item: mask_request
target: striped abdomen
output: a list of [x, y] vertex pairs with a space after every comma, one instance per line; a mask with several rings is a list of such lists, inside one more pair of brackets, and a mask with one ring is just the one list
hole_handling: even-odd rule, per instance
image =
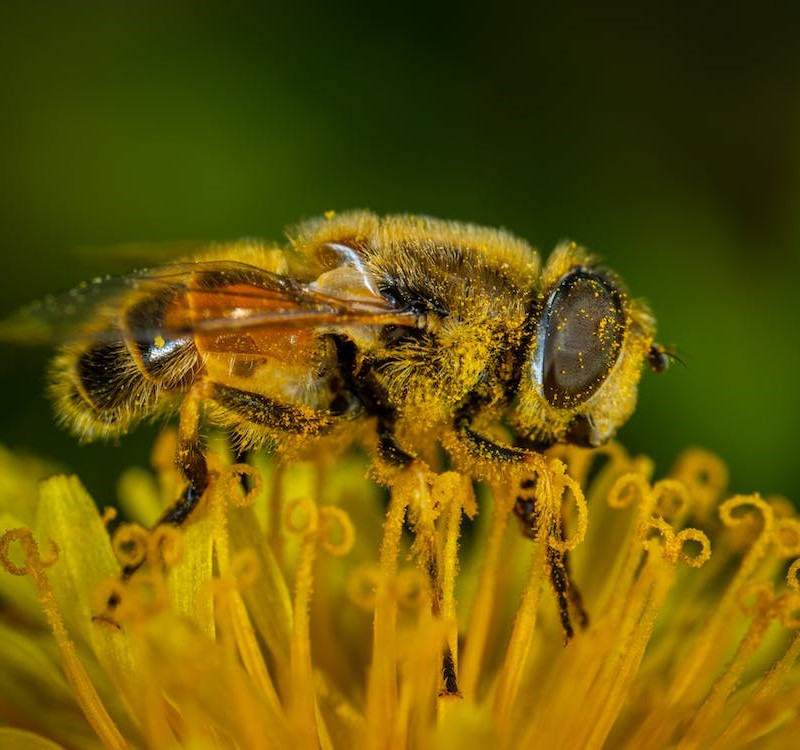
[[58, 417], [73, 433], [86, 440], [117, 435], [127, 432], [134, 423], [161, 410], [173, 400], [169, 396], [185, 391], [202, 366], [191, 332], [187, 330], [184, 334], [171, 328], [168, 323], [171, 311], [182, 308], [185, 304], [186, 291], [179, 287], [167, 287], [157, 293], [144, 296], [120, 312], [116, 320], [88, 335], [84, 341], [65, 347], [53, 363], [50, 390], [54, 398]]

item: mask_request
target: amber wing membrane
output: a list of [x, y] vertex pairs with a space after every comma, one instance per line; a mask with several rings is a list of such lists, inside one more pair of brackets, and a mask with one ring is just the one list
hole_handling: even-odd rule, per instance
[[0, 340], [36, 345], [76, 341], [90, 334], [95, 341], [105, 328], [121, 324], [127, 311], [145, 299], [178, 298], [187, 293], [188, 304], [172, 305], [169, 313], [153, 327], [146, 320], [126, 322], [135, 326], [137, 338], [162, 337], [167, 338], [244, 329], [253, 330], [276, 327], [325, 328], [348, 325], [395, 325], [413, 327], [417, 325], [417, 315], [403, 310], [381, 296], [359, 290], [340, 289], [333, 293], [316, 289], [313, 283], [305, 283], [239, 261], [195, 261], [168, 265], [120, 277], [107, 277], [84, 284], [63, 295], [45, 298], [0, 323]]

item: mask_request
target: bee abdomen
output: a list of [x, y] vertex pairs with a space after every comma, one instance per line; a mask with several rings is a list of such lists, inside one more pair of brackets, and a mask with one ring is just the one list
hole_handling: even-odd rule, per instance
[[141, 373], [119, 331], [108, 331], [81, 348], [70, 347], [63, 350], [54, 361], [51, 373], [50, 391], [54, 399], [57, 417], [76, 435], [85, 440], [122, 434], [137, 420], [152, 413], [158, 401], [159, 387]]
[[179, 393], [190, 385], [198, 368], [199, 359], [192, 340], [155, 341], [148, 347], [117, 330], [105, 332], [81, 349], [66, 349], [54, 362], [50, 387], [59, 419], [74, 433], [84, 440], [117, 436], [126, 433], [133, 424], [160, 411], [172, 401], [171, 395]]
[[189, 385], [200, 367], [200, 359], [190, 330], [176, 331], [167, 323], [171, 310], [184, 308], [185, 298], [173, 288], [167, 288], [161, 294], [145, 296], [125, 312], [125, 340], [137, 365], [145, 377], [167, 390], [178, 389]]
[[[131, 358], [124, 341], [118, 341], [94, 343], [85, 349], [75, 360], [74, 372], [76, 389], [83, 397], [87, 404], [100, 413], [112, 413], [124, 407], [148, 409], [153, 403], [153, 388], [142, 388], [137, 381], [142, 380], [141, 376], [132, 365]], [[131, 400], [132, 393], [138, 390], [138, 398]]]

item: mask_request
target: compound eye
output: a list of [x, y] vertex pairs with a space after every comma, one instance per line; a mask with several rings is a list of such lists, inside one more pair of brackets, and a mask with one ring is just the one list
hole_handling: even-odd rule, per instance
[[617, 360], [625, 331], [625, 318], [620, 293], [603, 277], [590, 271], [577, 270], [564, 277], [547, 302], [541, 324], [539, 345], [541, 352], [541, 381], [545, 398], [555, 408], [571, 408], [587, 400], [603, 383]]

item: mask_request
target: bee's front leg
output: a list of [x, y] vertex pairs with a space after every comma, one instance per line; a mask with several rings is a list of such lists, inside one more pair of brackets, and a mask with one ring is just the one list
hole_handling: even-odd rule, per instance
[[[570, 609], [576, 614], [579, 625], [583, 628], [588, 626], [589, 618], [579, 590], [571, 579], [569, 555], [568, 550], [561, 550], [548, 545], [546, 555], [546, 564], [551, 586], [555, 595], [565, 642], [569, 642], [574, 634]], [[531, 451], [538, 452], [547, 448], [549, 444], [540, 443], [515, 446], [501, 445], [479, 434], [472, 428], [470, 418], [465, 414], [459, 414], [454, 423], [458, 440], [468, 453], [478, 459], [509, 463], [521, 463], [530, 455]], [[541, 510], [537, 506], [535, 494], [537, 481], [535, 477], [524, 477], [520, 482], [517, 498], [513, 507], [523, 534], [533, 540], [539, 538]], [[559, 533], [563, 540], [563, 528], [559, 528]]]
[[[589, 622], [588, 614], [584, 606], [581, 594], [571, 577], [569, 551], [548, 546], [546, 562], [551, 585], [557, 600], [559, 615], [566, 643], [573, 637], [574, 631], [570, 615], [570, 610], [576, 614], [581, 629], [587, 627]], [[528, 477], [520, 482], [519, 494], [516, 499], [513, 510], [519, 521], [522, 534], [531, 539], [536, 539], [539, 533], [540, 513], [535, 501], [534, 492], [537, 480]], [[563, 528], [559, 533], [563, 541]]]

